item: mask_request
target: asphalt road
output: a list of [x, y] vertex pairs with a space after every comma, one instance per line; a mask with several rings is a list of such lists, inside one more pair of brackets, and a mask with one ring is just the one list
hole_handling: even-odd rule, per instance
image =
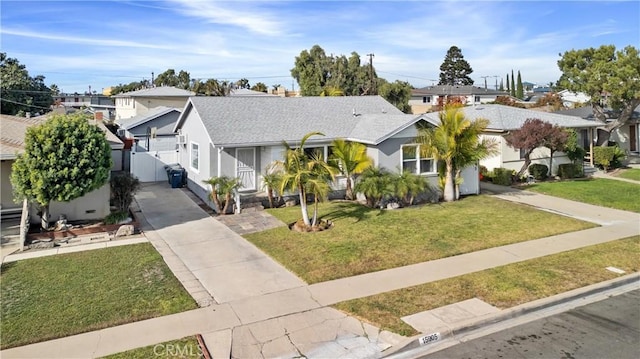
[[430, 359], [441, 358], [454, 358], [458, 359], [469, 358], [553, 358], [580, 359], [584, 358], [607, 359], [640, 358], [640, 290], [634, 290], [608, 299], [590, 304], [559, 314], [507, 329], [479, 338], [421, 357]]

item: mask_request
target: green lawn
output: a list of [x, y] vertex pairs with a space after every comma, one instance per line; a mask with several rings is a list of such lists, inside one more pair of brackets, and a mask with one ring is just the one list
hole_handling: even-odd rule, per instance
[[197, 308], [197, 305], [174, 276], [151, 244], [145, 243], [24, 260], [2, 265], [0, 277], [1, 333], [1, 345], [3, 349], [80, 333]]
[[598, 178], [598, 179], [581, 180], [554, 182], [542, 182], [527, 186], [527, 190], [563, 198], [600, 206], [636, 212], [640, 212], [640, 185], [616, 180]]
[[633, 180], [638, 181], [640, 181], [640, 168], [632, 168], [628, 169], [622, 169], [614, 175], [617, 177]]
[[171, 341], [136, 349], [131, 350], [103, 357], [103, 359], [146, 359], [153, 358], [192, 359], [190, 358], [197, 359], [204, 358], [204, 356], [197, 340], [195, 337], [188, 337], [179, 340]]
[[[250, 241], [309, 283], [314, 283], [407, 265], [518, 242], [595, 227], [596, 225], [534, 209], [530, 207], [487, 196], [472, 196], [456, 202], [412, 207], [392, 211], [372, 209], [350, 202], [329, 202], [321, 204], [320, 211], [323, 218], [332, 220], [335, 224], [333, 229], [317, 233], [299, 233], [283, 227], [244, 236]], [[300, 206], [267, 210], [288, 224], [301, 217]]]
[[640, 271], [640, 235], [602, 244], [482, 271], [372, 296], [338, 303], [335, 307], [384, 329], [403, 335], [416, 335], [416, 331], [400, 319], [401, 317], [440, 307], [476, 297], [492, 305], [503, 309], [614, 278], [620, 275], [604, 269], [610, 265], [621, 269], [628, 273]]

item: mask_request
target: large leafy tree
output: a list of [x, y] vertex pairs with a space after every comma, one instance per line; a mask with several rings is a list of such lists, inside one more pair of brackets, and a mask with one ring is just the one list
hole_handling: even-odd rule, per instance
[[45, 77], [40, 75], [33, 77], [30, 76], [25, 65], [20, 64], [17, 59], [7, 57], [6, 53], [0, 53], [0, 109], [2, 114], [17, 115], [23, 115], [28, 112], [33, 113], [43, 113], [48, 111], [53, 101], [51, 89], [44, 84]]
[[481, 133], [487, 128], [488, 121], [483, 119], [469, 120], [465, 117], [459, 105], [449, 105], [439, 114], [440, 124], [436, 127], [420, 127], [417, 141], [420, 145], [420, 150], [423, 157], [431, 157], [443, 163], [444, 169], [443, 179], [444, 185], [443, 196], [445, 201], [453, 201], [457, 199], [457, 188], [456, 184], [462, 168], [494, 153], [496, 143], [480, 138]]
[[367, 149], [365, 145], [357, 142], [346, 141], [343, 139], [337, 139], [332, 142], [332, 155], [329, 160], [332, 165], [339, 170], [340, 173], [346, 177], [346, 191], [345, 196], [349, 201], [354, 199], [353, 187], [352, 186], [355, 179], [354, 177], [373, 165], [373, 161], [367, 154]]
[[[558, 82], [558, 86], [574, 91], [584, 92], [591, 97], [590, 103], [593, 109], [594, 115], [604, 125], [598, 132], [598, 144], [607, 145], [611, 131], [619, 128], [628, 123], [636, 107], [640, 106], [640, 58], [638, 49], [632, 46], [628, 46], [621, 50], [617, 51], [614, 45], [604, 45], [596, 48], [566, 51], [558, 62], [562, 74]], [[614, 115], [609, 119], [607, 108], [614, 110]]]
[[411, 96], [412, 86], [407, 82], [397, 80], [391, 84], [383, 79], [379, 79], [378, 94], [384, 98], [389, 102], [405, 113], [409, 113], [411, 110], [409, 103]]
[[319, 96], [326, 87], [341, 89], [346, 96], [369, 95], [375, 94], [375, 90], [372, 86], [377, 77], [375, 71], [370, 71], [374, 68], [361, 64], [360, 57], [357, 52], [352, 52], [348, 59], [345, 55], [335, 56], [333, 55], [327, 56], [323, 48], [318, 45], [314, 45], [310, 50], [303, 50], [295, 59], [294, 68], [290, 70], [292, 75], [300, 86], [301, 96]]
[[439, 85], [473, 85], [474, 81], [469, 76], [473, 71], [469, 63], [464, 58], [461, 49], [456, 46], [451, 46], [447, 52], [443, 63], [441, 64], [440, 69]]
[[524, 162], [522, 168], [518, 171], [518, 176], [522, 176], [528, 168], [531, 163], [530, 157], [533, 151], [539, 147], [552, 147], [557, 150], [561, 149], [560, 145], [555, 146], [557, 142], [562, 142], [555, 139], [556, 136], [564, 137], [564, 141], [566, 144], [566, 135], [559, 134], [565, 131], [558, 127], [538, 119], [532, 118], [526, 120], [522, 126], [518, 129], [511, 131], [505, 138], [507, 145], [513, 148], [523, 151]]
[[102, 130], [89, 122], [86, 116], [79, 114], [73, 115], [54, 115], [43, 124], [28, 128], [25, 137], [25, 152], [18, 156], [12, 167], [11, 180], [17, 199], [27, 199], [32, 202], [37, 202], [41, 207], [42, 228], [47, 229], [49, 220], [49, 204], [53, 201], [67, 202], [80, 197], [104, 185], [108, 180], [112, 164], [111, 157], [111, 149]]
[[160, 74], [155, 78], [154, 83], [155, 86], [170, 86], [180, 88], [185, 90], [190, 88], [191, 84], [191, 80], [189, 72], [181, 70], [177, 75], [174, 69], [169, 69], [164, 72]]

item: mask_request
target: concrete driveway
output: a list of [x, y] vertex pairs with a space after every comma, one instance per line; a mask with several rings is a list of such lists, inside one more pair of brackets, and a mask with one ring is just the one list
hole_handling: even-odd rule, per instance
[[175, 253], [219, 304], [307, 286], [303, 281], [223, 224], [211, 217], [179, 189], [173, 189], [166, 183], [144, 184], [143, 189], [136, 195], [136, 199], [147, 220]]

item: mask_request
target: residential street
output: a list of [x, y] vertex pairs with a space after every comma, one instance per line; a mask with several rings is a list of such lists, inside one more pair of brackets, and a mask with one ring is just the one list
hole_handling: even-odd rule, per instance
[[608, 299], [590, 304], [562, 313], [504, 330], [421, 357], [430, 359], [441, 358], [610, 358], [640, 358], [640, 290], [635, 290]]

